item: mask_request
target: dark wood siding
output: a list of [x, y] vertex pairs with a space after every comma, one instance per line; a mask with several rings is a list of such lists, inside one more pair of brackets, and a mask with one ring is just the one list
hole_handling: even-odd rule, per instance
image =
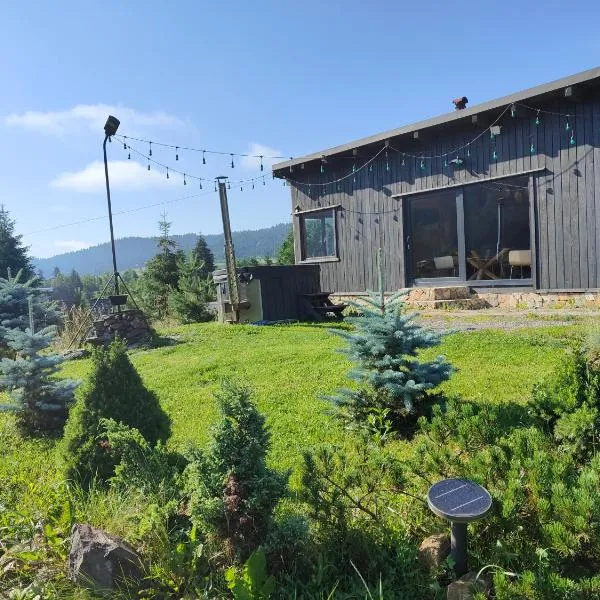
[[[532, 172], [532, 185], [530, 189], [535, 280], [536, 287], [545, 290], [600, 288], [600, 271], [598, 264], [600, 225], [600, 102], [591, 95], [575, 101], [562, 99], [543, 105], [539, 125], [535, 124], [536, 113], [519, 107], [515, 118], [508, 109], [497, 123], [503, 126], [501, 134], [492, 140], [488, 128], [465, 121], [462, 125], [421, 132], [420, 139], [391, 139], [389, 148], [367, 167], [348, 177], [354, 161], [352, 155], [328, 159], [323, 175], [314, 161], [285, 174], [291, 179], [292, 208], [300, 211], [336, 205], [339, 261], [319, 263], [322, 290], [337, 292], [360, 292], [377, 287], [376, 250], [383, 247], [386, 286], [389, 291], [406, 286], [405, 276], [402, 199], [394, 196], [526, 172]], [[383, 148], [383, 143], [359, 148], [355, 163], [358, 168]], [[456, 169], [441, 155], [471, 141], [469, 145], [454, 154], [465, 160], [465, 168]], [[294, 217], [296, 261], [300, 261], [298, 217]], [[567, 132], [565, 114], [570, 114], [569, 123], [576, 143], [569, 144], [571, 129]], [[436, 157], [426, 160], [422, 169], [420, 155]], [[489, 119], [490, 124], [500, 115], [499, 111]], [[315, 184], [336, 181], [324, 187]]]

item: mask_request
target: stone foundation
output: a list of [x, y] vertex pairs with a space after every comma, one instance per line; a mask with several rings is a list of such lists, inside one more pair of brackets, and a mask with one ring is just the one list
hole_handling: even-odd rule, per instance
[[[583, 292], [541, 293], [533, 291], [512, 291], [506, 288], [497, 292], [478, 292], [476, 288], [470, 288], [466, 286], [451, 286], [447, 287], [428, 287], [410, 288], [406, 290], [405, 302], [410, 307], [423, 310], [434, 309], [452, 309], [473, 310], [490, 308], [518, 310], [527, 309], [595, 308], [600, 309], [600, 292]], [[366, 294], [348, 295], [331, 294], [333, 302], [354, 302], [361, 304], [364, 300]]]
[[144, 313], [136, 309], [132, 309], [110, 314], [102, 317], [94, 322], [89, 336], [85, 341], [99, 345], [107, 345], [117, 336], [126, 341], [128, 345], [148, 343], [151, 339], [153, 333]]

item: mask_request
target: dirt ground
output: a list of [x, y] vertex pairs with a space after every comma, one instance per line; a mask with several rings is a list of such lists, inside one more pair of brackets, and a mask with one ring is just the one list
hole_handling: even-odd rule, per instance
[[422, 321], [435, 329], [451, 329], [465, 331], [487, 329], [509, 330], [523, 328], [531, 328], [558, 325], [586, 324], [592, 326], [596, 323], [600, 328], [600, 310], [584, 309], [538, 309], [509, 311], [493, 309], [469, 310], [440, 310], [418, 311]]

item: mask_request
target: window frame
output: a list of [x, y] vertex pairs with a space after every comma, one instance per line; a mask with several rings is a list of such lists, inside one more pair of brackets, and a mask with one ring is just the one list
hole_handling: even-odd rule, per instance
[[[335, 262], [339, 261], [339, 248], [337, 216], [338, 205], [303, 211], [296, 212], [295, 215], [298, 219], [298, 227], [300, 242], [300, 263], [329, 262]], [[311, 257], [307, 257], [305, 233], [305, 219], [309, 218], [313, 218], [321, 216], [325, 217], [330, 215], [333, 219], [333, 236], [334, 254]]]

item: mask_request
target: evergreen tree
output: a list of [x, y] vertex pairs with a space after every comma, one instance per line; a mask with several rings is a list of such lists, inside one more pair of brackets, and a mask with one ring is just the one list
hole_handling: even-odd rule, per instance
[[163, 318], [167, 316], [169, 311], [169, 297], [172, 291], [178, 289], [181, 261], [185, 259], [182, 251], [175, 252], [176, 244], [169, 236], [171, 223], [166, 220], [166, 216], [164, 213], [159, 223], [159, 230], [161, 234], [158, 241], [160, 252], [156, 255], [146, 264], [139, 286], [142, 304], [147, 313], [156, 318]]
[[214, 256], [207, 244], [205, 238], [201, 235], [199, 235], [195, 246], [192, 252], [192, 256], [201, 269], [200, 273], [201, 277], [205, 278], [212, 275], [212, 274], [215, 269]]
[[106, 481], [113, 475], [118, 459], [112, 455], [105, 440], [99, 439], [103, 431], [102, 419], [113, 419], [137, 430], [152, 445], [167, 439], [170, 432], [170, 421], [168, 415], [163, 411], [155, 394], [147, 389], [128, 357], [125, 343], [115, 339], [108, 348], [95, 348], [92, 355], [92, 371], [86, 383], [81, 389], [66, 426], [62, 452], [67, 477], [87, 486], [95, 476], [100, 481]]
[[0, 387], [8, 392], [14, 403], [0, 407], [5, 410], [14, 410], [17, 414], [17, 422], [21, 430], [26, 434], [60, 433], [67, 418], [68, 410], [73, 401], [73, 391], [77, 384], [70, 380], [57, 380], [50, 378], [58, 370], [58, 366], [64, 359], [60, 356], [40, 352], [49, 347], [53, 340], [55, 333], [54, 327], [47, 327], [36, 333], [30, 330], [10, 329], [4, 331], [4, 337], [8, 345], [16, 354], [15, 359], [3, 358], [0, 362]]
[[14, 274], [22, 270], [24, 278], [29, 278], [35, 275], [31, 261], [28, 255], [29, 248], [23, 245], [21, 241], [22, 236], [14, 233], [15, 225], [15, 221], [9, 217], [9, 213], [4, 207], [4, 205], [0, 205], [0, 276], [9, 278]]
[[169, 310], [182, 323], [193, 323], [213, 320], [214, 316], [207, 308], [206, 303], [213, 300], [215, 296], [215, 287], [211, 276], [203, 275], [204, 270], [199, 263], [192, 252], [188, 259], [180, 261], [180, 275], [177, 289], [173, 290], [169, 297]]
[[30, 302], [34, 321], [34, 331], [52, 325], [58, 325], [61, 321], [61, 315], [54, 304], [49, 301], [45, 294], [36, 287], [37, 280], [33, 278], [23, 282], [23, 271], [18, 271], [14, 277], [0, 278], [0, 351], [14, 358], [15, 352], [8, 347], [6, 336], [10, 330], [17, 329], [24, 331], [30, 324]]
[[293, 229], [291, 226], [290, 229], [286, 237], [277, 251], [276, 258], [278, 264], [284, 265], [288, 265], [295, 264], [294, 244]]
[[365, 306], [354, 305], [363, 314], [346, 319], [356, 327], [354, 331], [332, 330], [347, 341], [348, 347], [341, 350], [357, 363], [357, 368], [350, 372], [348, 376], [359, 383], [358, 389], [343, 389], [331, 398], [340, 409], [343, 417], [365, 424], [374, 412], [387, 415], [396, 425], [407, 417], [419, 413], [419, 404], [431, 390], [450, 377], [453, 368], [441, 356], [432, 361], [420, 361], [417, 357], [419, 350], [439, 345], [441, 334], [429, 331], [414, 322], [416, 314], [407, 314], [403, 309], [402, 294], [396, 294], [387, 303], [383, 303], [383, 294], [370, 293]]
[[212, 439], [206, 451], [195, 450], [186, 471], [186, 488], [190, 498], [190, 512], [192, 521], [207, 537], [216, 534], [218, 539], [224, 543], [229, 554], [242, 561], [265, 540], [271, 528], [274, 508], [286, 492], [289, 473], [280, 474], [266, 467], [266, 455], [270, 445], [270, 435], [265, 426], [264, 418], [253, 405], [250, 389], [232, 382], [226, 382], [220, 393], [216, 395], [222, 418], [213, 430]]

